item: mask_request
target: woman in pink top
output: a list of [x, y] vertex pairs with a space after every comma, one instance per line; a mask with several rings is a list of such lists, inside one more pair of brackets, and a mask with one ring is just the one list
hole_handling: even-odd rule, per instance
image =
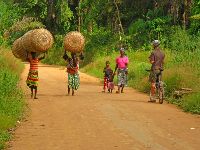
[[116, 58], [116, 62], [115, 73], [117, 69], [118, 86], [118, 91], [115, 93], [120, 93], [120, 87], [121, 89], [121, 93], [123, 93], [124, 86], [127, 84], [127, 79], [128, 69], [128, 65], [129, 61], [127, 56], [125, 56], [125, 52], [124, 48], [121, 48], [120, 51], [120, 56]]

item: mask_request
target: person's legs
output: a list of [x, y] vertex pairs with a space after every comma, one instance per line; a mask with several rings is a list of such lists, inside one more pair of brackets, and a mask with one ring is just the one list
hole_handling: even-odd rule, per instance
[[37, 87], [33, 88], [35, 89], [35, 92], [34, 99], [38, 99], [37, 96]]
[[68, 96], [70, 93], [70, 88], [68, 84]]
[[75, 92], [76, 89], [77, 91], [80, 85], [80, 78], [78, 73], [77, 73], [73, 75], [72, 86], [72, 96], [74, 96]]
[[72, 86], [73, 78], [72, 80], [72, 76], [69, 72], [68, 75], [68, 95], [70, 95], [70, 93]]
[[31, 90], [31, 98], [37, 99], [37, 93], [38, 79], [38, 72], [33, 70], [31, 72], [30, 70], [26, 81], [27, 85]]
[[122, 79], [122, 75], [120, 70], [118, 70], [118, 76], [117, 74], [118, 84], [118, 91], [117, 89], [116, 93], [120, 93], [121, 83]]
[[104, 84], [103, 91], [101, 92], [105, 92], [105, 91], [108, 86], [106, 85], [108, 85], [107, 80], [108, 80], [107, 77], [104, 77]]
[[124, 87], [126, 84], [126, 74], [125, 70], [122, 70], [121, 73], [121, 82], [120, 80], [121, 86], [121, 93], [123, 93]]
[[121, 93], [123, 93], [124, 85], [122, 85]]
[[155, 101], [156, 89], [156, 75], [155, 71], [152, 70], [150, 73], [149, 77], [150, 85], [150, 101], [148, 102], [154, 102]]
[[155, 82], [151, 82], [151, 96], [154, 97], [155, 97], [156, 90], [156, 86]]
[[33, 87], [29, 88], [31, 89], [31, 98], [33, 98]]
[[122, 86], [118, 85], [118, 91], [117, 89], [116, 93], [120, 93], [120, 89], [121, 87]]

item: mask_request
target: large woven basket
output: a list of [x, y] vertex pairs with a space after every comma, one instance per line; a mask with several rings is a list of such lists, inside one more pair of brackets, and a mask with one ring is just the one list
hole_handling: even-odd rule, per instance
[[48, 49], [52, 47], [53, 43], [53, 37], [52, 35], [48, 30], [44, 29], [33, 29], [35, 30], [30, 30], [30, 31], [23, 35], [22, 40], [22, 42], [24, 49], [30, 52], [44, 52], [48, 50]]
[[64, 39], [64, 47], [66, 51], [67, 49], [67, 51], [76, 53], [81, 52], [83, 51], [85, 44], [85, 39], [83, 35], [79, 32], [75, 31], [72, 31], [67, 34], [66, 35]]
[[26, 61], [27, 55], [27, 53], [24, 49], [22, 45], [22, 38], [18, 38], [20, 39], [15, 40], [12, 47], [12, 52], [15, 57], [21, 59], [22, 61]]

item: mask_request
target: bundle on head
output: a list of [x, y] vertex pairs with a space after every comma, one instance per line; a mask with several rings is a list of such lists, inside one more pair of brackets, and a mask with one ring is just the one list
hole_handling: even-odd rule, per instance
[[48, 30], [44, 29], [36, 29], [32, 30], [23, 35], [22, 40], [23, 45], [24, 49], [30, 52], [44, 52], [48, 50], [48, 49], [52, 47], [53, 41], [53, 37], [52, 35]]
[[66, 51], [67, 49], [67, 51], [75, 53], [82, 52], [84, 48], [85, 43], [85, 39], [83, 35], [79, 32], [75, 31], [72, 31], [67, 34], [66, 35], [64, 39], [64, 47]]
[[12, 52], [15, 57], [21, 59], [22, 61], [26, 61], [27, 55], [27, 53], [24, 49], [22, 45], [22, 38], [18, 38], [20, 39], [15, 40], [12, 47]]

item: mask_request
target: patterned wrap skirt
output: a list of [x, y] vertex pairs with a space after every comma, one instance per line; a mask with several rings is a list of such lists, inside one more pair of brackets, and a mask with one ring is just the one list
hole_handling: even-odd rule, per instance
[[68, 73], [68, 84], [69, 88], [76, 90], [78, 89], [80, 85], [80, 81], [79, 74], [78, 73], [72, 74]]
[[118, 69], [118, 77], [117, 75], [118, 79], [118, 86], [127, 85], [127, 78], [126, 69]]
[[26, 82], [27, 86], [30, 88], [36, 88], [38, 85], [38, 79], [39, 81], [38, 75], [38, 71], [36, 70], [30, 70], [28, 74], [28, 76]]

